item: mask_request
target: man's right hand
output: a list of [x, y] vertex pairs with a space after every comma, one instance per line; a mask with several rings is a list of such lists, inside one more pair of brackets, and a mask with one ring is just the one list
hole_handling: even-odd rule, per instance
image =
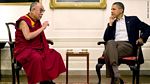
[[49, 27], [49, 25], [48, 21], [45, 21], [42, 26], [44, 27], [44, 30], [48, 25]]
[[109, 26], [112, 26], [113, 22], [117, 19], [113, 16], [110, 16], [109, 19]]

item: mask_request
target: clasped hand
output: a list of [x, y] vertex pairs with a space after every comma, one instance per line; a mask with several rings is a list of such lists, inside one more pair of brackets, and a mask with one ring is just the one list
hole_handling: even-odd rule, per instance
[[140, 38], [136, 41], [136, 45], [139, 46], [143, 45], [144, 43], [143, 39], [141, 38]]

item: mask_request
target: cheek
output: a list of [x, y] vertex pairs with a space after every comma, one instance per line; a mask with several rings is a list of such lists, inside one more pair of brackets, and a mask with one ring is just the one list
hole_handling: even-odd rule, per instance
[[37, 17], [41, 16], [40, 15], [40, 13], [36, 12], [35, 15]]
[[117, 15], [121, 13], [120, 11], [116, 11], [116, 13]]

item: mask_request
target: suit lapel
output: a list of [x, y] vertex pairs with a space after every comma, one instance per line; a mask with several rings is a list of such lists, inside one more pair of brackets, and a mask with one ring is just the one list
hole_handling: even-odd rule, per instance
[[131, 29], [130, 26], [130, 22], [129, 17], [125, 16], [125, 20], [127, 31], [127, 32], [129, 38], [131, 34], [132, 33], [130, 29]]
[[130, 22], [128, 17], [126, 16], [125, 15], [125, 20], [127, 31], [128, 32], [129, 32], [130, 26]]

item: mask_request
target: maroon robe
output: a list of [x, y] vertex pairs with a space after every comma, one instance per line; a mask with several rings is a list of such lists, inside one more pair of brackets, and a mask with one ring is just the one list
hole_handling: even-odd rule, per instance
[[16, 21], [16, 26], [15, 41], [14, 56], [17, 61], [21, 63], [24, 69], [27, 76], [28, 82], [28, 84], [34, 84], [38, 82], [48, 80], [52, 80], [59, 76], [59, 74], [60, 74], [66, 71], [66, 69], [64, 63], [60, 54], [56, 50], [52, 49], [50, 49], [48, 44], [46, 40], [46, 38], [44, 32], [43, 32], [36, 37], [30, 40], [26, 40], [24, 36], [23, 35], [22, 31], [19, 29], [19, 25], [20, 21], [24, 20], [27, 24], [29, 26], [30, 32], [32, 32], [40, 28], [41, 28], [41, 24], [39, 20], [38, 21], [34, 21], [28, 14], [25, 16], [23, 16]]

